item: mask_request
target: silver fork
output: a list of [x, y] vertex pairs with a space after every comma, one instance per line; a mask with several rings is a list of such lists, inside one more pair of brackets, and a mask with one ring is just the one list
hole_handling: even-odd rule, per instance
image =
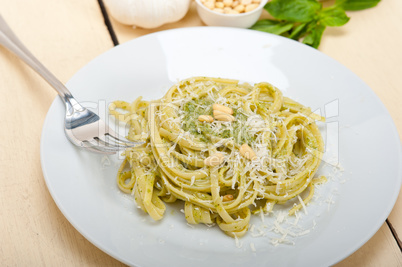
[[89, 150], [95, 152], [106, 154], [113, 154], [122, 149], [141, 144], [143, 142], [132, 142], [118, 135], [96, 114], [80, 105], [65, 86], [36, 59], [16, 36], [0, 14], [0, 44], [7, 48], [43, 77], [58, 93], [60, 97], [64, 102], [66, 107], [65, 124], [64, 130], [68, 139], [75, 145]]

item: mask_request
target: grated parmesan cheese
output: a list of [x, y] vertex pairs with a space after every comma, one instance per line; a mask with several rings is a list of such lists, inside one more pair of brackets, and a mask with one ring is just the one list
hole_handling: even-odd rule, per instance
[[239, 241], [238, 237], [235, 235], [234, 234], [235, 239], [235, 243], [237, 248], [241, 248], [243, 244], [241, 241]]
[[298, 197], [297, 195], [299, 202], [300, 200], [300, 204], [301, 204], [306, 215], [308, 214], [305, 203], [304, 202], [300, 196], [299, 194]]

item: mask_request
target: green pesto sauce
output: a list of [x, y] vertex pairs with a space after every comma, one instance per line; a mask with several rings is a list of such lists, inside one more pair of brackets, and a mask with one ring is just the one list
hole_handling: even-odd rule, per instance
[[233, 116], [237, 119], [233, 122], [231, 122], [231, 126], [223, 124], [220, 133], [216, 133], [210, 123], [199, 122], [198, 117], [201, 115], [209, 115], [213, 117], [213, 111], [212, 106], [214, 102], [208, 98], [195, 99], [184, 104], [182, 108], [184, 115], [182, 121], [182, 130], [189, 132], [203, 142], [208, 143], [210, 142], [208, 136], [214, 136], [222, 138], [233, 138], [237, 144], [243, 144], [245, 143], [250, 144], [255, 141], [256, 136], [250, 132], [246, 124], [248, 116], [244, 114], [243, 109], [233, 109], [234, 111]]

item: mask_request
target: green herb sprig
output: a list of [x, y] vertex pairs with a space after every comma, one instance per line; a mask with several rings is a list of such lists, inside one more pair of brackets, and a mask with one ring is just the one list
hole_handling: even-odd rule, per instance
[[300, 41], [315, 48], [319, 47], [323, 33], [327, 26], [332, 27], [337, 27], [342, 26], [350, 20], [345, 11], [353, 11], [366, 9], [376, 6], [381, 0], [336, 0], [334, 5], [325, 8], [316, 0], [272, 0], [264, 7], [276, 20], [267, 19], [258, 21], [251, 29], [262, 31], [284, 36], [296, 40]]

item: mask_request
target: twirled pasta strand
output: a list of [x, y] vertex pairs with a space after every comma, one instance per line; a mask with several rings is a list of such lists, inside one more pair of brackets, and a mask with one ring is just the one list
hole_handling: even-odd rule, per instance
[[[233, 237], [243, 236], [247, 231], [252, 210], [270, 212], [275, 204], [284, 203], [296, 197], [309, 187], [309, 195], [303, 200], [303, 204], [295, 205], [288, 213], [293, 214], [309, 201], [314, 193], [314, 183], [319, 179], [313, 179], [320, 164], [324, 146], [321, 135], [314, 120], [325, 120], [321, 117], [312, 113], [310, 109], [282, 95], [280, 91], [269, 83], [250, 84], [240, 84], [235, 80], [215, 78], [195, 77], [180, 82], [170, 88], [163, 98], [150, 102], [138, 98], [130, 104], [123, 101], [116, 101], [109, 107], [110, 113], [120, 120], [130, 125], [128, 136], [129, 140], [141, 140], [146, 142], [139, 147], [127, 149], [124, 153], [126, 157], [117, 173], [117, 184], [123, 192], [133, 194], [138, 205], [154, 219], [159, 220], [163, 217], [165, 206], [164, 202], [173, 202], [179, 199], [185, 202], [184, 211], [187, 222], [191, 224], [203, 223], [208, 224], [216, 223], [227, 234]], [[212, 113], [211, 103], [216, 102], [235, 110], [233, 122], [214, 121], [209, 124], [198, 122], [197, 117], [198, 112]], [[244, 144], [253, 149], [258, 157], [253, 161], [243, 156], [238, 149]], [[210, 167], [205, 160], [216, 153], [224, 155], [224, 162]]]

